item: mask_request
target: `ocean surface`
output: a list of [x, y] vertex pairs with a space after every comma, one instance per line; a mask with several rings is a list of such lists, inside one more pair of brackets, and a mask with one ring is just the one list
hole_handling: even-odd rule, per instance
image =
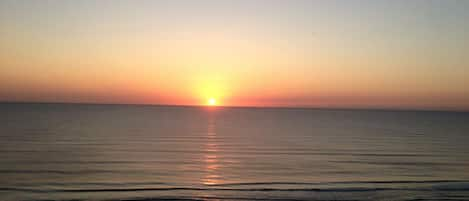
[[407, 200], [469, 200], [469, 113], [446, 112], [355, 110], [245, 108], [227, 108], [67, 104], [22, 104], [2, 103], [0, 107], [0, 201], [62, 200], [131, 201], [170, 200]]

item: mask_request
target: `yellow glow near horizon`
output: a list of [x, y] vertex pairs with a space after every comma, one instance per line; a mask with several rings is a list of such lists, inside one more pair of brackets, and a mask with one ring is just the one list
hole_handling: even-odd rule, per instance
[[209, 106], [213, 106], [217, 105], [217, 102], [215, 98], [209, 98], [207, 102], [207, 103]]

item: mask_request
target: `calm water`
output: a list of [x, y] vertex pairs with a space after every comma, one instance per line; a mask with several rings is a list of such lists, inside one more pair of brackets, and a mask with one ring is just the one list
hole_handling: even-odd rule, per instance
[[408, 112], [345, 110], [223, 108], [89, 105], [63, 104], [0, 104], [0, 200], [146, 200], [177, 199], [219, 200], [274, 200], [278, 199], [315, 200], [469, 200], [469, 114], [445, 112]]

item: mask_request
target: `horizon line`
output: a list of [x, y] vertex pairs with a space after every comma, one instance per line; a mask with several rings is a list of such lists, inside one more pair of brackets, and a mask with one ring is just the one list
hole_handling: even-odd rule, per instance
[[357, 110], [380, 111], [389, 111], [412, 112], [450, 112], [465, 113], [469, 113], [469, 109], [458, 109], [436, 108], [404, 108], [382, 107], [345, 107], [325, 106], [321, 107], [305, 106], [272, 106], [264, 105], [266, 106], [244, 105], [220, 105], [214, 106], [190, 104], [169, 104], [147, 103], [118, 103], [88, 102], [78, 102], [56, 101], [16, 101], [0, 100], [0, 104], [60, 104], [83, 105], [94, 105], [127, 106], [135, 106], [158, 107], [195, 107], [206, 108], [210, 107], [221, 108], [225, 108], [266, 109], [298, 109], [321, 110]]

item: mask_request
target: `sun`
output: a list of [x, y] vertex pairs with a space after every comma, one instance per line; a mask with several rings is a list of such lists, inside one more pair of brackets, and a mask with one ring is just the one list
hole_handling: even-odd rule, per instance
[[210, 106], [214, 106], [218, 103], [217, 102], [215, 98], [210, 98], [207, 100], [207, 104]]

